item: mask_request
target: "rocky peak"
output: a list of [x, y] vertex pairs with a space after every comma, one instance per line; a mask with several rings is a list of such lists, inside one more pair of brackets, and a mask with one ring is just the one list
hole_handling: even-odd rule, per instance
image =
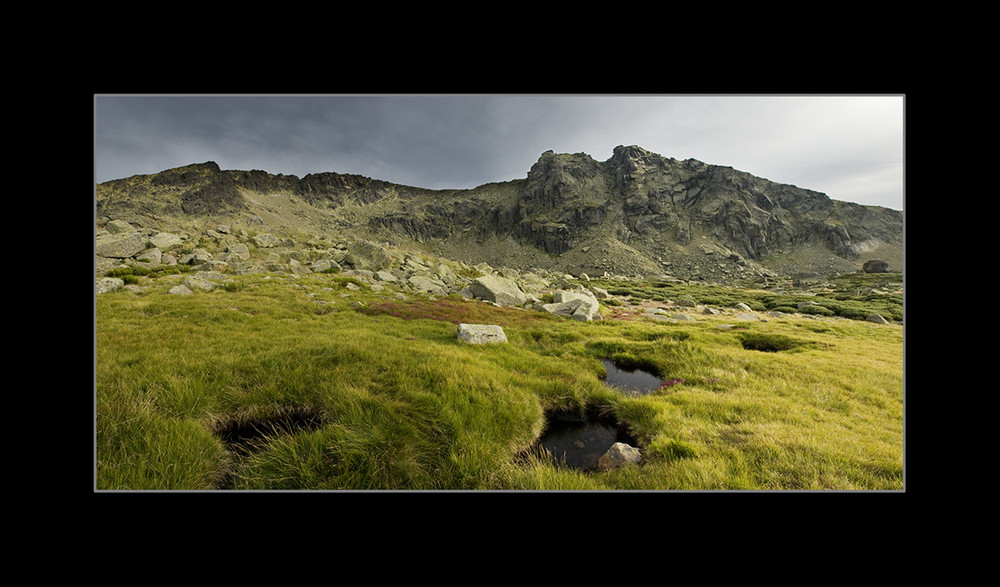
[[538, 183], [547, 185], [570, 184], [579, 183], [601, 173], [601, 167], [599, 163], [586, 153], [567, 154], [557, 154], [550, 150], [543, 153], [532, 167], [527, 176], [529, 183]]
[[585, 153], [567, 154], [557, 154], [550, 150], [543, 153], [528, 173], [526, 189], [523, 198], [532, 211], [562, 206], [569, 202], [588, 197], [601, 200], [606, 184], [601, 164]]
[[627, 146], [618, 145], [614, 148], [612, 156], [607, 162], [618, 168], [627, 171], [634, 171], [640, 168], [644, 167], [652, 162], [664, 159], [662, 156], [655, 154], [635, 145]]
[[207, 161], [207, 162], [183, 166], [166, 170], [152, 176], [150, 181], [154, 185], [190, 186], [204, 181], [216, 174], [221, 173], [221, 169], [217, 163], [213, 161]]

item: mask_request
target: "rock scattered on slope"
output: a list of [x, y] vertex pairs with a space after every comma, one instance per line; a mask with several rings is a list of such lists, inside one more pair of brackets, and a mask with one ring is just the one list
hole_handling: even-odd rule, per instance
[[588, 290], [569, 291], [559, 290], [554, 293], [553, 303], [539, 305], [541, 309], [550, 313], [569, 316], [576, 320], [588, 322], [597, 319], [602, 319], [601, 315], [598, 313], [600, 306], [596, 297]]
[[461, 341], [473, 344], [487, 344], [504, 343], [508, 342], [507, 338], [501, 326], [497, 325], [477, 324], [471, 324], [459, 323], [457, 330], [457, 338]]
[[509, 279], [495, 275], [488, 275], [474, 279], [469, 287], [472, 296], [479, 299], [493, 302], [500, 305], [522, 307], [528, 300], [526, 295], [515, 282]]
[[120, 290], [124, 285], [124, 280], [117, 278], [106, 278], [108, 277], [97, 280], [96, 286], [96, 294], [102, 294]]

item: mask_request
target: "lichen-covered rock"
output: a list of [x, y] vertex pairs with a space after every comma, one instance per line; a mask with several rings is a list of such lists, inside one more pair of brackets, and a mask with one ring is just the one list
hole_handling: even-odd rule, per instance
[[872, 314], [867, 317], [866, 320], [877, 324], [890, 324], [890, 322], [880, 314]]
[[96, 255], [109, 258], [130, 258], [141, 252], [145, 249], [146, 240], [137, 232], [121, 233], [98, 236], [96, 240]]
[[250, 258], [250, 251], [246, 244], [240, 243], [234, 243], [226, 246], [225, 252], [222, 256], [222, 260], [228, 262], [235, 262], [248, 261]]
[[507, 338], [502, 328], [498, 325], [476, 324], [470, 324], [460, 323], [457, 329], [457, 338], [461, 341], [473, 344], [481, 344], [504, 343], [508, 342]]
[[373, 273], [374, 278], [379, 281], [393, 283], [399, 282], [399, 278], [394, 274], [384, 270], [380, 270]]
[[182, 284], [192, 291], [204, 291], [208, 292], [213, 291], [217, 284], [213, 281], [202, 276], [187, 276]]
[[145, 249], [134, 256], [137, 260], [142, 262], [158, 264], [162, 263], [162, 259], [163, 255], [159, 248], [153, 247], [154, 248]]
[[474, 298], [494, 302], [500, 305], [522, 307], [528, 300], [527, 296], [513, 280], [494, 275], [487, 275], [475, 279], [468, 287]]
[[597, 464], [597, 468], [602, 471], [606, 471], [630, 463], [639, 463], [641, 460], [641, 454], [638, 449], [625, 443], [617, 442], [604, 454], [600, 457]]
[[385, 247], [379, 244], [365, 240], [358, 240], [350, 245], [347, 254], [344, 259], [344, 263], [355, 269], [375, 271], [389, 269], [393, 264], [394, 258], [390, 251]]
[[102, 294], [120, 290], [124, 285], [124, 280], [117, 278], [103, 278], [98, 280], [97, 279], [95, 293], [98, 294]]
[[408, 282], [416, 291], [428, 293], [435, 295], [447, 295], [447, 290], [445, 284], [432, 278], [416, 275], [409, 278]]
[[576, 320], [589, 322], [595, 319], [601, 319], [599, 312], [600, 305], [594, 294], [586, 290], [572, 291], [559, 290], [553, 294], [554, 303], [544, 304], [540, 307], [546, 312], [569, 316]]
[[183, 243], [182, 239], [178, 236], [174, 234], [165, 232], [160, 232], [150, 237], [149, 241], [157, 248], [164, 252], [176, 247], [180, 247]]
[[118, 219], [109, 221], [105, 226], [105, 229], [112, 234], [124, 234], [134, 232], [136, 231], [132, 225], [126, 221]]
[[278, 238], [272, 234], [268, 233], [255, 235], [252, 239], [252, 241], [257, 248], [269, 248], [277, 246], [280, 242]]

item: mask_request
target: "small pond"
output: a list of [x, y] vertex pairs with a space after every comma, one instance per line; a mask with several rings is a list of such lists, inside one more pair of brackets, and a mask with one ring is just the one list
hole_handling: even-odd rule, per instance
[[547, 429], [540, 439], [539, 443], [541, 447], [551, 454], [554, 461], [572, 468], [587, 470], [595, 468], [599, 459], [614, 443], [619, 441], [618, 432], [615, 426], [596, 422], [572, 422], [555, 419], [550, 421]]
[[550, 414], [547, 421], [547, 428], [538, 441], [539, 447], [550, 454], [554, 462], [571, 468], [588, 471], [596, 468], [598, 461], [616, 441], [636, 445], [636, 440], [630, 437], [615, 421], [605, 418], [596, 418], [590, 417], [585, 419], [561, 416], [557, 414]]
[[646, 371], [639, 369], [629, 370], [620, 368], [608, 359], [603, 359], [606, 372], [605, 383], [629, 395], [645, 395], [658, 389], [663, 383], [662, 379]]

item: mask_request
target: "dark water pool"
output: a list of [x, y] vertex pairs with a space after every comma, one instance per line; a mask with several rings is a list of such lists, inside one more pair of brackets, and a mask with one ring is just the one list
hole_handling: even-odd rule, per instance
[[551, 454], [554, 461], [572, 468], [587, 470], [595, 468], [600, 457], [616, 442], [626, 442], [627, 439], [620, 437], [617, 427], [608, 423], [592, 422], [568, 421], [557, 419], [551, 419], [545, 432], [539, 440], [540, 446]]
[[606, 372], [605, 383], [620, 390], [624, 393], [635, 395], [643, 395], [653, 392], [663, 384], [663, 380], [652, 374], [640, 369], [631, 370], [621, 369], [611, 361], [607, 359], [603, 359]]

